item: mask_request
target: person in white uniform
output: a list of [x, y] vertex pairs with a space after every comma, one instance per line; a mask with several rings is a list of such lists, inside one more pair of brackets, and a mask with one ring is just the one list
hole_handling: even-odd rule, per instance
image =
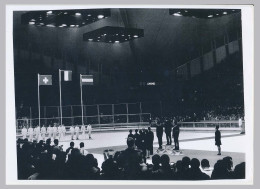
[[62, 140], [63, 140], [66, 134], [66, 128], [63, 124], [62, 126], [62, 138], [61, 136]]
[[27, 136], [28, 131], [26, 127], [27, 126], [24, 126], [21, 131], [21, 133], [24, 140]]
[[47, 129], [48, 137], [49, 138], [51, 138], [52, 137], [53, 129], [50, 124]]
[[82, 139], [86, 139], [86, 130], [85, 125], [82, 125], [81, 128], [82, 135]]
[[46, 136], [46, 127], [43, 125], [41, 128], [41, 134], [42, 140], [45, 140]]
[[91, 137], [92, 127], [89, 123], [87, 127], [87, 131], [88, 133], [89, 139], [93, 139]]
[[62, 136], [62, 128], [60, 124], [58, 127], [58, 136], [59, 142], [61, 140]]
[[79, 125], [76, 125], [75, 130], [76, 140], [80, 139], [79, 138], [79, 134], [80, 130], [78, 126]]
[[28, 130], [29, 137], [29, 141], [32, 142], [33, 140], [34, 130], [31, 125], [30, 128]]
[[57, 129], [56, 124], [54, 124], [53, 129], [53, 139], [55, 140], [57, 136]]
[[239, 134], [244, 134], [245, 133], [245, 129], [242, 118], [241, 116], [238, 121], [239, 127], [241, 129], [241, 133]]
[[39, 141], [40, 137], [40, 129], [41, 131], [40, 126], [37, 125], [35, 129], [35, 137], [36, 141]]
[[75, 130], [73, 126], [70, 127], [71, 140], [73, 140]]

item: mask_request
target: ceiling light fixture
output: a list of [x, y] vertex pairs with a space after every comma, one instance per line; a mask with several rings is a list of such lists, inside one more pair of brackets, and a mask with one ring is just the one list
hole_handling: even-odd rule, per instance
[[97, 18], [100, 19], [104, 18], [104, 15], [98, 15]]
[[77, 13], [79, 12], [75, 13], [76, 16], [81, 16], [81, 13]]
[[172, 15], [177, 16], [183, 16], [179, 13], [175, 13]]

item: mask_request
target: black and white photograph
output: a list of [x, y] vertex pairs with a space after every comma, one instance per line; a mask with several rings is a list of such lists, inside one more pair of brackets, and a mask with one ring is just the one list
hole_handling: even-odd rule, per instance
[[12, 95], [7, 104], [12, 111], [8, 113], [11, 132], [7, 131], [7, 141], [12, 149], [13, 167], [12, 177], [27, 183], [41, 181], [78, 181], [102, 183], [108, 181], [165, 181], [171, 184], [200, 182], [206, 184], [222, 182], [229, 183], [243, 183], [252, 179], [252, 153], [251, 143], [253, 127], [251, 118], [252, 108], [247, 98], [248, 84], [245, 74], [250, 74], [251, 59], [247, 59], [245, 51], [252, 51], [243, 40], [246, 33], [243, 16], [246, 11], [243, 6], [176, 6], [148, 7], [65, 6], [61, 5], [49, 6], [29, 6], [15, 7], [9, 12], [10, 28], [9, 32], [11, 37], [7, 73]]

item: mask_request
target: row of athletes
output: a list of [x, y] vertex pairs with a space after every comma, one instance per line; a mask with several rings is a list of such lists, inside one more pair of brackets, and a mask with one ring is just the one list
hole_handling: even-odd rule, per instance
[[[38, 140], [36, 141], [44, 140], [47, 138], [45, 137], [62, 140], [66, 137], [65, 136], [67, 131], [65, 126], [63, 125], [59, 125], [58, 127], [56, 123], [52, 126], [50, 125], [46, 128], [44, 125], [41, 127], [37, 125], [34, 129], [31, 125], [28, 129], [24, 126], [21, 131], [22, 138], [24, 139], [28, 137], [28, 141]], [[79, 136], [81, 132], [82, 138], [82, 139], [86, 139], [88, 133], [89, 140], [90, 138], [91, 140], [92, 127], [89, 123], [87, 126], [87, 128], [85, 125], [79, 126], [78, 125], [74, 126], [70, 126], [69, 131], [70, 136], [71, 140], [74, 140], [74, 137], [77, 141], [79, 138]]]

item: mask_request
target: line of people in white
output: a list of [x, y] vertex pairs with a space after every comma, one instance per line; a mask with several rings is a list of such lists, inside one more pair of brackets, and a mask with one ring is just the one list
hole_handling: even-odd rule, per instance
[[[69, 131], [70, 132], [67, 132], [66, 127], [63, 125], [56, 126], [58, 125], [56, 124], [52, 125], [54, 126], [49, 125], [47, 128], [43, 125], [41, 128], [38, 124], [34, 129], [31, 125], [27, 130], [26, 126], [23, 127], [21, 131], [22, 138], [24, 139], [28, 137], [28, 141], [38, 140], [36, 141], [44, 140], [47, 138], [59, 139], [59, 141], [61, 141], [65, 139], [66, 132], [67, 133], [71, 134], [70, 135], [70, 139], [72, 140], [77, 139], [75, 140], [79, 140], [79, 138], [84, 139], [86, 139], [88, 134], [88, 138], [91, 139], [92, 127], [89, 123], [87, 126], [87, 128], [85, 125], [79, 126], [78, 125], [74, 126], [70, 126]], [[79, 136], [81, 132], [81, 137], [79, 137]]]

